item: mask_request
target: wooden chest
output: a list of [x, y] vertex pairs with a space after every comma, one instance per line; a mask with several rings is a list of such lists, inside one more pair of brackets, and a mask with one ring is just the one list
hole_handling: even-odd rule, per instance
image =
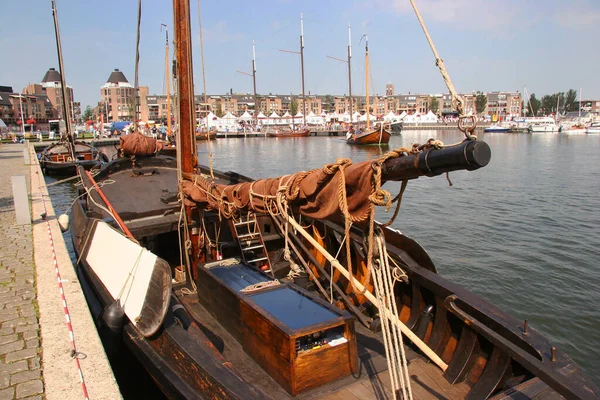
[[292, 284], [282, 284], [248, 292], [241, 290], [257, 283], [272, 281], [270, 277], [237, 261], [232, 265], [227, 265], [228, 259], [224, 262], [207, 263], [198, 273], [198, 286], [199, 300], [242, 345], [245, 351], [284, 388], [292, 395], [317, 387], [356, 372], [358, 363], [353, 317], [306, 291]]

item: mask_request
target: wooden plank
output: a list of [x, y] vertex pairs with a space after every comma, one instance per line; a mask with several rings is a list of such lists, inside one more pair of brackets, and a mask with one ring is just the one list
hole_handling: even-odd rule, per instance
[[490, 358], [487, 363], [483, 373], [478, 380], [473, 386], [467, 397], [467, 400], [474, 400], [488, 398], [502, 382], [510, 367], [510, 357], [508, 354], [497, 347], [495, 347]]
[[411, 329], [415, 329], [417, 323], [421, 315], [423, 299], [419, 284], [412, 280], [412, 294], [411, 307], [410, 318], [405, 325]]
[[449, 338], [450, 333], [450, 329], [447, 317], [447, 311], [443, 303], [443, 299], [436, 297], [435, 313], [432, 331], [431, 335], [426, 343], [440, 356], [442, 356], [445, 346]]
[[353, 393], [346, 389], [344, 389], [337, 392], [332, 393], [324, 397], [323, 398], [323, 399], [332, 400], [362, 400], [363, 398], [355, 396]]
[[440, 382], [444, 380], [441, 374], [435, 379], [430, 376], [426, 371], [428, 365], [424, 363], [421, 359], [413, 361], [410, 365], [409, 369], [411, 380], [411, 387], [414, 392], [416, 386], [426, 391], [429, 394], [424, 398], [443, 399], [448, 399], [453, 397], [448, 393], [446, 392]]
[[346, 390], [351, 393], [355, 396], [360, 399], [367, 399], [376, 398], [375, 395], [374, 391], [370, 388], [362, 384], [362, 382], [357, 382], [357, 383], [350, 385], [346, 387]]
[[448, 396], [448, 398], [457, 399], [462, 399], [466, 397], [471, 388], [472, 387], [465, 383], [450, 384], [443, 376], [443, 373], [438, 367], [433, 364], [420, 359], [418, 362], [421, 368], [429, 377], [435, 381]]
[[369, 390], [374, 393], [374, 399], [394, 399], [391, 389], [389, 374], [387, 370], [375, 375], [368, 378], [370, 379], [361, 381], [361, 384]]
[[479, 350], [479, 344], [477, 334], [472, 330], [466, 326], [464, 326], [454, 355], [444, 375], [447, 380], [452, 384], [463, 381], [474, 364]]

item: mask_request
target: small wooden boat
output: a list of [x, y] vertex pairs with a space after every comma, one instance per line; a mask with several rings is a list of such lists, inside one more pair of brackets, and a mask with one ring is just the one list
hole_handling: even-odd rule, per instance
[[284, 138], [301, 137], [309, 137], [311, 132], [310, 129], [293, 130], [288, 127], [280, 127], [274, 128], [270, 127], [266, 128], [266, 132], [267, 136], [272, 137]]
[[212, 128], [207, 131], [207, 130], [196, 131], [196, 140], [213, 140], [217, 139], [217, 132], [216, 128]]
[[369, 81], [368, 76], [369, 58], [368, 39], [365, 34], [365, 49], [366, 81], [366, 124], [365, 128], [352, 128], [346, 135], [346, 143], [353, 145], [388, 145], [392, 133], [392, 129], [390, 123], [382, 123], [376, 124], [374, 128], [371, 128], [370, 119], [369, 92]]
[[73, 150], [72, 152], [70, 141], [66, 140], [51, 144], [41, 152], [39, 156], [40, 165], [45, 174], [64, 175], [75, 175], [77, 172], [77, 167], [80, 166], [87, 170], [94, 168], [100, 168], [103, 163], [108, 162], [107, 156], [91, 145], [82, 141], [76, 141], [72, 144]]
[[391, 129], [389, 124], [379, 124], [370, 130], [360, 131], [357, 133], [351, 131], [347, 133], [346, 141], [348, 144], [359, 145], [388, 145], [391, 135]]

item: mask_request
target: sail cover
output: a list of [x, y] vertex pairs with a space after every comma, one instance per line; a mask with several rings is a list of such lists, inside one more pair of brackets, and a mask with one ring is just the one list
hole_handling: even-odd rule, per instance
[[354, 222], [364, 221], [373, 209], [373, 205], [388, 205], [390, 196], [388, 192], [380, 188], [381, 184], [380, 175], [375, 172], [380, 171], [382, 163], [390, 158], [400, 156], [401, 152], [389, 152], [378, 159], [354, 164], [348, 159], [338, 159], [336, 163], [326, 165], [319, 169], [273, 178], [263, 179], [252, 182], [230, 185], [213, 184], [208, 176], [194, 175], [189, 179], [183, 181], [182, 185], [188, 204], [200, 203], [199, 205], [209, 210], [217, 210], [227, 218], [234, 217], [239, 213], [250, 211], [260, 213], [267, 213], [273, 209], [278, 195], [284, 196], [286, 202], [293, 210], [311, 218], [343, 221], [346, 214]]

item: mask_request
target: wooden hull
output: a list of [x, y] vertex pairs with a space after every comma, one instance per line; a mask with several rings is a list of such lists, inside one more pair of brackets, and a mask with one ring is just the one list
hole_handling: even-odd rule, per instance
[[205, 132], [201, 132], [196, 135], [196, 140], [216, 140], [217, 138], [217, 132], [215, 131], [210, 131], [209, 133]]
[[308, 129], [301, 131], [278, 131], [280, 130], [272, 131], [268, 131], [267, 134], [270, 137], [286, 138], [301, 137], [306, 137], [310, 136], [310, 131], [311, 130]]
[[352, 137], [347, 138], [346, 140], [348, 144], [357, 145], [373, 145], [388, 144], [391, 136], [391, 131], [387, 128], [384, 127], [383, 129], [376, 129], [366, 132], [358, 134], [353, 134]]
[[[552, 344], [531, 327], [525, 332], [521, 322], [437, 274], [431, 259], [419, 244], [399, 232], [388, 228], [383, 228], [390, 258], [408, 275], [408, 282], [397, 282], [395, 291], [400, 320], [449, 366], [444, 372], [434, 368], [426, 378], [431, 382], [419, 390], [419, 379], [413, 381], [413, 391], [423, 390], [421, 397], [426, 399], [432, 384], [446, 388], [440, 398], [479, 399], [516, 395], [549, 399], [558, 392], [569, 398], [598, 398], [598, 389], [584, 377], [579, 367], [562, 351], [551, 352]], [[200, 269], [195, 269], [186, 282], [175, 286], [169, 311], [161, 328], [153, 337], [145, 338], [128, 322], [123, 332], [123, 338], [169, 398], [291, 398], [280, 382], [262, 369], [251, 356], [252, 348], [269, 345], [269, 340], [251, 345], [243, 341], [251, 324], [242, 323], [244, 308], [214, 280], [210, 281]], [[179, 264], [178, 254], [172, 254], [178, 240], [179, 206], [176, 195], [175, 162], [172, 158], [158, 156], [153, 158], [136, 160], [138, 172], [153, 170], [153, 174], [131, 174], [131, 160], [119, 160], [109, 164], [96, 176], [96, 180], [112, 179], [116, 183], [104, 186], [106, 194], [137, 240], [175, 267]], [[304, 392], [310, 398], [340, 397], [345, 389], [362, 385], [361, 398], [380, 398], [383, 389], [363, 392], [373, 379], [386, 379], [385, 355], [377, 328], [377, 310], [363, 295], [353, 293], [347, 280], [335, 272], [332, 279], [336, 286], [334, 305], [353, 313], [364, 326], [357, 323], [359, 368], [363, 372]], [[74, 204], [71, 229], [75, 251], [79, 256], [85, 249], [87, 232], [93, 218], [106, 218], [102, 210], [94, 207], [84, 196]], [[240, 248], [234, 240], [233, 224], [205, 211], [208, 239], [217, 240], [211, 232], [219, 231], [219, 257], [240, 257]], [[331, 253], [335, 254], [340, 247], [345, 227], [331, 222], [303, 220], [303, 224], [314, 226], [313, 235]], [[310, 268], [323, 285], [327, 283], [328, 265], [307, 241], [291, 234], [291, 244], [304, 254]], [[285, 246], [282, 236], [272, 230], [278, 224], [268, 215], [261, 215], [258, 221], [271, 258], [276, 259]], [[365, 233], [353, 226], [350, 237], [353, 248], [352, 263], [356, 278], [372, 290], [365, 278], [365, 256], [361, 250]], [[91, 285], [90, 295], [105, 307], [113, 301], [102, 283], [83, 258], [79, 268]], [[240, 174], [215, 172], [217, 182], [232, 184], [249, 180]], [[192, 278], [198, 283], [198, 294], [185, 296], [178, 290], [188, 286]], [[286, 276], [286, 264], [272, 267], [276, 278]], [[217, 262], [215, 249], [204, 253], [204, 262]], [[422, 357], [412, 352], [410, 365], [418, 365]], [[221, 321], [213, 315], [228, 308]], [[140, 202], [136, 194], [144, 192], [144, 201]], [[266, 350], [254, 357], [268, 357]], [[345, 253], [341, 251], [340, 262], [344, 264]], [[377, 371], [372, 371], [374, 363], [380, 363]], [[154, 182], [145, 186], [143, 179]]]
[[84, 142], [75, 141], [75, 160], [72, 159], [67, 147], [62, 143], [55, 143], [43, 150], [40, 154], [39, 159], [41, 167], [45, 174], [54, 175], [71, 176], [77, 174], [77, 168], [80, 166], [87, 170], [94, 168], [100, 168], [104, 162], [108, 161], [107, 157], [92, 146]]

